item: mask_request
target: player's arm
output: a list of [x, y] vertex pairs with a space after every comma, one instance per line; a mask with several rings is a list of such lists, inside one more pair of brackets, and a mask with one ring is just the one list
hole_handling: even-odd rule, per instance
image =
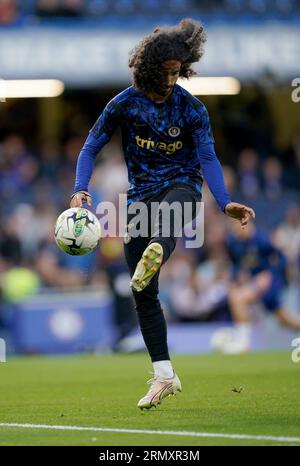
[[88, 191], [88, 186], [94, 167], [96, 157], [104, 146], [110, 139], [119, 124], [121, 115], [121, 105], [112, 100], [106, 107], [91, 130], [81, 150], [77, 160], [75, 184], [70, 204], [71, 207], [81, 207], [83, 202], [87, 202], [88, 206], [92, 204], [92, 199]]
[[226, 188], [224, 180], [223, 171], [219, 160], [216, 154], [214, 146], [214, 140], [211, 129], [208, 113], [204, 105], [199, 113], [194, 110], [192, 114], [192, 129], [193, 139], [201, 167], [209, 188], [222, 211], [227, 215], [240, 221], [241, 225], [244, 226], [249, 222], [250, 218], [254, 218], [255, 216], [253, 209], [241, 204], [231, 201], [230, 197]]
[[279, 309], [275, 314], [278, 320], [282, 325], [296, 330], [300, 330], [300, 316], [295, 315], [290, 313], [285, 309]]
[[[263, 237], [263, 245], [265, 250], [269, 257], [269, 261], [273, 271], [276, 274], [280, 274], [283, 280], [286, 280], [285, 274], [287, 262], [285, 256], [279, 249], [274, 246], [268, 237]], [[274, 313], [280, 324], [291, 329], [300, 330], [300, 315], [296, 315], [289, 312], [284, 308], [280, 308]]]

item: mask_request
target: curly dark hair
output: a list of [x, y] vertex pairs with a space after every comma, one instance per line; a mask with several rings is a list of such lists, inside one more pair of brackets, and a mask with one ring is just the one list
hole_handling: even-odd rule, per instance
[[161, 81], [161, 64], [166, 61], [171, 60], [176, 60], [182, 62], [180, 73], [180, 77], [189, 77], [196, 74], [191, 68], [192, 63], [199, 61], [204, 52], [203, 45], [206, 41], [207, 35], [201, 23], [190, 19], [182, 19], [178, 25], [169, 27], [168, 26], [158, 27], [150, 34], [143, 39], [130, 53], [129, 62], [129, 67], [132, 68], [133, 76], [133, 83], [136, 88], [146, 93], [152, 90]]

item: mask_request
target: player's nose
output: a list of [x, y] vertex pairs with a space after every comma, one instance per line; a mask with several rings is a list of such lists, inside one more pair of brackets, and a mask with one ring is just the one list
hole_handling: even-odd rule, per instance
[[163, 83], [164, 81], [164, 86], [171, 86], [171, 75], [170, 77], [167, 73], [164, 77]]
[[167, 86], [172, 86], [174, 82], [174, 80], [173, 76], [169, 75], [171, 76], [167, 76], [166, 83]]
[[169, 90], [173, 87], [174, 83], [169, 81], [166, 81], [164, 84], [164, 88], [168, 90]]

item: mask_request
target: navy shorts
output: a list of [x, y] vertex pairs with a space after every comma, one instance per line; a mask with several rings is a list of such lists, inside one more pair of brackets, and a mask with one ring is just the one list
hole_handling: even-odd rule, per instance
[[272, 273], [272, 280], [270, 286], [262, 296], [261, 299], [267, 310], [271, 311], [272, 312], [277, 310], [281, 307], [282, 301], [282, 293], [284, 286], [284, 282], [283, 278], [279, 275]]

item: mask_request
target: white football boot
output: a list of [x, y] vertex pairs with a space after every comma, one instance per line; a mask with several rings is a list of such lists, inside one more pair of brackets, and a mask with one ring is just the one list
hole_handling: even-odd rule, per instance
[[157, 376], [149, 380], [147, 383], [151, 385], [151, 386], [147, 394], [139, 401], [137, 406], [141, 409], [149, 409], [152, 407], [157, 407], [162, 401], [166, 397], [172, 395], [176, 395], [176, 393], [182, 391], [181, 383], [177, 375], [174, 372], [174, 376], [171, 378], [162, 378]]

